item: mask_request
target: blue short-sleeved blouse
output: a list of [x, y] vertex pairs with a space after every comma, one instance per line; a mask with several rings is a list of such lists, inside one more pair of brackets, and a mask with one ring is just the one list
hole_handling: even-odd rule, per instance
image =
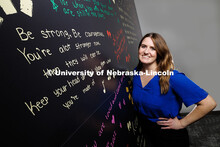
[[145, 87], [142, 87], [141, 78], [140, 80], [140, 75], [135, 75], [133, 78], [133, 88], [132, 95], [135, 107], [133, 108], [137, 111], [141, 113], [147, 117], [150, 121], [154, 122], [158, 121], [158, 117], [172, 118], [176, 117], [180, 118], [179, 113], [182, 107], [182, 103], [184, 103], [187, 107], [200, 101], [207, 97], [208, 93], [204, 90], [202, 89], [192, 81], [184, 74], [177, 71], [178, 70], [173, 70], [174, 74], [170, 76], [170, 87], [169, 91], [165, 94], [160, 94], [159, 76], [157, 75], [154, 76]]

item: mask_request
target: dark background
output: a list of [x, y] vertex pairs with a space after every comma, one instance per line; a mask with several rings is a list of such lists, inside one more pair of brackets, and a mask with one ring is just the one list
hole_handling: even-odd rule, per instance
[[[118, 0], [114, 2], [111, 0], [100, 1], [96, 0], [73, 0], [63, 1], [56, 0], [52, 1], [48, 0], [43, 0], [33, 1], [33, 9], [32, 16], [27, 15], [21, 11], [19, 1], [12, 0], [13, 5], [18, 13], [8, 15], [0, 8], [0, 16], [4, 19], [0, 26], [0, 44], [1, 52], [0, 56], [1, 70], [1, 81], [2, 115], [4, 140], [5, 146], [15, 145], [30, 146], [96, 146], [109, 146], [113, 145], [118, 146], [127, 146], [131, 144], [129, 124], [132, 116], [130, 96], [129, 95], [130, 81], [129, 77], [116, 76], [109, 81], [107, 75], [88, 77], [87, 75], [83, 81], [79, 75], [80, 83], [72, 87], [67, 86], [67, 80], [70, 81], [77, 78], [74, 76], [56, 76], [48, 77], [44, 76], [43, 70], [50, 69], [57, 67], [62, 70], [70, 70], [70, 71], [95, 69], [103, 61], [111, 60], [110, 64], [105, 64], [101, 70], [113, 69], [128, 70], [133, 70], [137, 63], [137, 47], [141, 37], [141, 33], [134, 2], [130, 0]], [[71, 39], [57, 36], [45, 39], [40, 31], [51, 30], [65, 30], [72, 35]], [[25, 47], [25, 54], [32, 53], [39, 54], [42, 59], [34, 61], [29, 64], [24, 57], [18, 50], [23, 51]], [[30, 31], [34, 39], [29, 38], [26, 42], [21, 40], [16, 30], [20, 26], [25, 32]], [[92, 12], [103, 14], [100, 18], [92, 16], [78, 16], [78, 12], [88, 9], [88, 7], [94, 8]], [[101, 45], [88, 48], [76, 49], [74, 44], [78, 43], [91, 42], [91, 43], [99, 41]], [[48, 104], [44, 106], [40, 104], [41, 109], [33, 108], [34, 116], [25, 104], [34, 105], [41, 102], [45, 104], [43, 97], [48, 97]], [[84, 32], [103, 32], [104, 37], [85, 37]], [[69, 110], [62, 105], [70, 100], [73, 95], [77, 95], [80, 98], [72, 103]], [[55, 90], [66, 85], [67, 91], [58, 97], [54, 93]], [[59, 53], [60, 46], [70, 44], [71, 49], [63, 53]], [[78, 64], [71, 67], [65, 66], [65, 61], [71, 61], [77, 58]], [[49, 49], [52, 55], [44, 57], [40, 50]], [[74, 29], [81, 34], [81, 38], [74, 38], [71, 29]], [[90, 59], [89, 54], [98, 51], [102, 54]], [[83, 93], [83, 89], [89, 85], [92, 87], [88, 92]], [[86, 54], [89, 58], [85, 62], [79, 59]], [[75, 16], [63, 13], [68, 9], [71, 10]], [[105, 116], [112, 104], [112, 107], [107, 120]], [[104, 124], [103, 133], [99, 136], [102, 123]], [[57, 10], [53, 8], [53, 2], [57, 4]], [[82, 8], [73, 6], [73, 2], [76, 6], [81, 3]], [[106, 93], [104, 93], [103, 80], [105, 87]], [[67, 5], [62, 5], [62, 2], [67, 3]], [[100, 8], [107, 11], [101, 12]], [[96, 83], [91, 86], [92, 81]], [[134, 38], [129, 40], [129, 36]], [[99, 10], [95, 11], [96, 6]]]

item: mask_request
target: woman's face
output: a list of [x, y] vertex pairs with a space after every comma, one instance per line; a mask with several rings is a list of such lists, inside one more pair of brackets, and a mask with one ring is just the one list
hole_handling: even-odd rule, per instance
[[150, 37], [146, 37], [142, 42], [142, 43], [139, 49], [139, 59], [143, 64], [147, 64], [148, 65], [153, 64], [157, 65], [156, 61], [157, 57], [157, 53], [155, 49], [155, 47], [151, 38]]

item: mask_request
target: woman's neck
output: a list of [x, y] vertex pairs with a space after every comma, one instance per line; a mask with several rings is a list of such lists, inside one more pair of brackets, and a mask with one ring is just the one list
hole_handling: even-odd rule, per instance
[[142, 64], [143, 66], [142, 67], [142, 71], [145, 72], [146, 70], [149, 71], [157, 71], [157, 63], [153, 63], [155, 64], [149, 64], [151, 65], [146, 64]]

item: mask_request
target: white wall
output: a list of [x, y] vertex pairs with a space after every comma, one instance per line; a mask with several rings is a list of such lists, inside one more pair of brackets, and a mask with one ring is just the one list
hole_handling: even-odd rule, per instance
[[[215, 110], [220, 110], [220, 41], [220, 0], [134, 0], [136, 6], [137, 12], [143, 35], [150, 32], [156, 32], [162, 35], [165, 39], [170, 49], [173, 56], [175, 65], [177, 69], [183, 72], [192, 80], [202, 88], [209, 92], [210, 95], [217, 101], [218, 105]], [[181, 112], [188, 112], [193, 108], [191, 107], [186, 109], [185, 106]]]

